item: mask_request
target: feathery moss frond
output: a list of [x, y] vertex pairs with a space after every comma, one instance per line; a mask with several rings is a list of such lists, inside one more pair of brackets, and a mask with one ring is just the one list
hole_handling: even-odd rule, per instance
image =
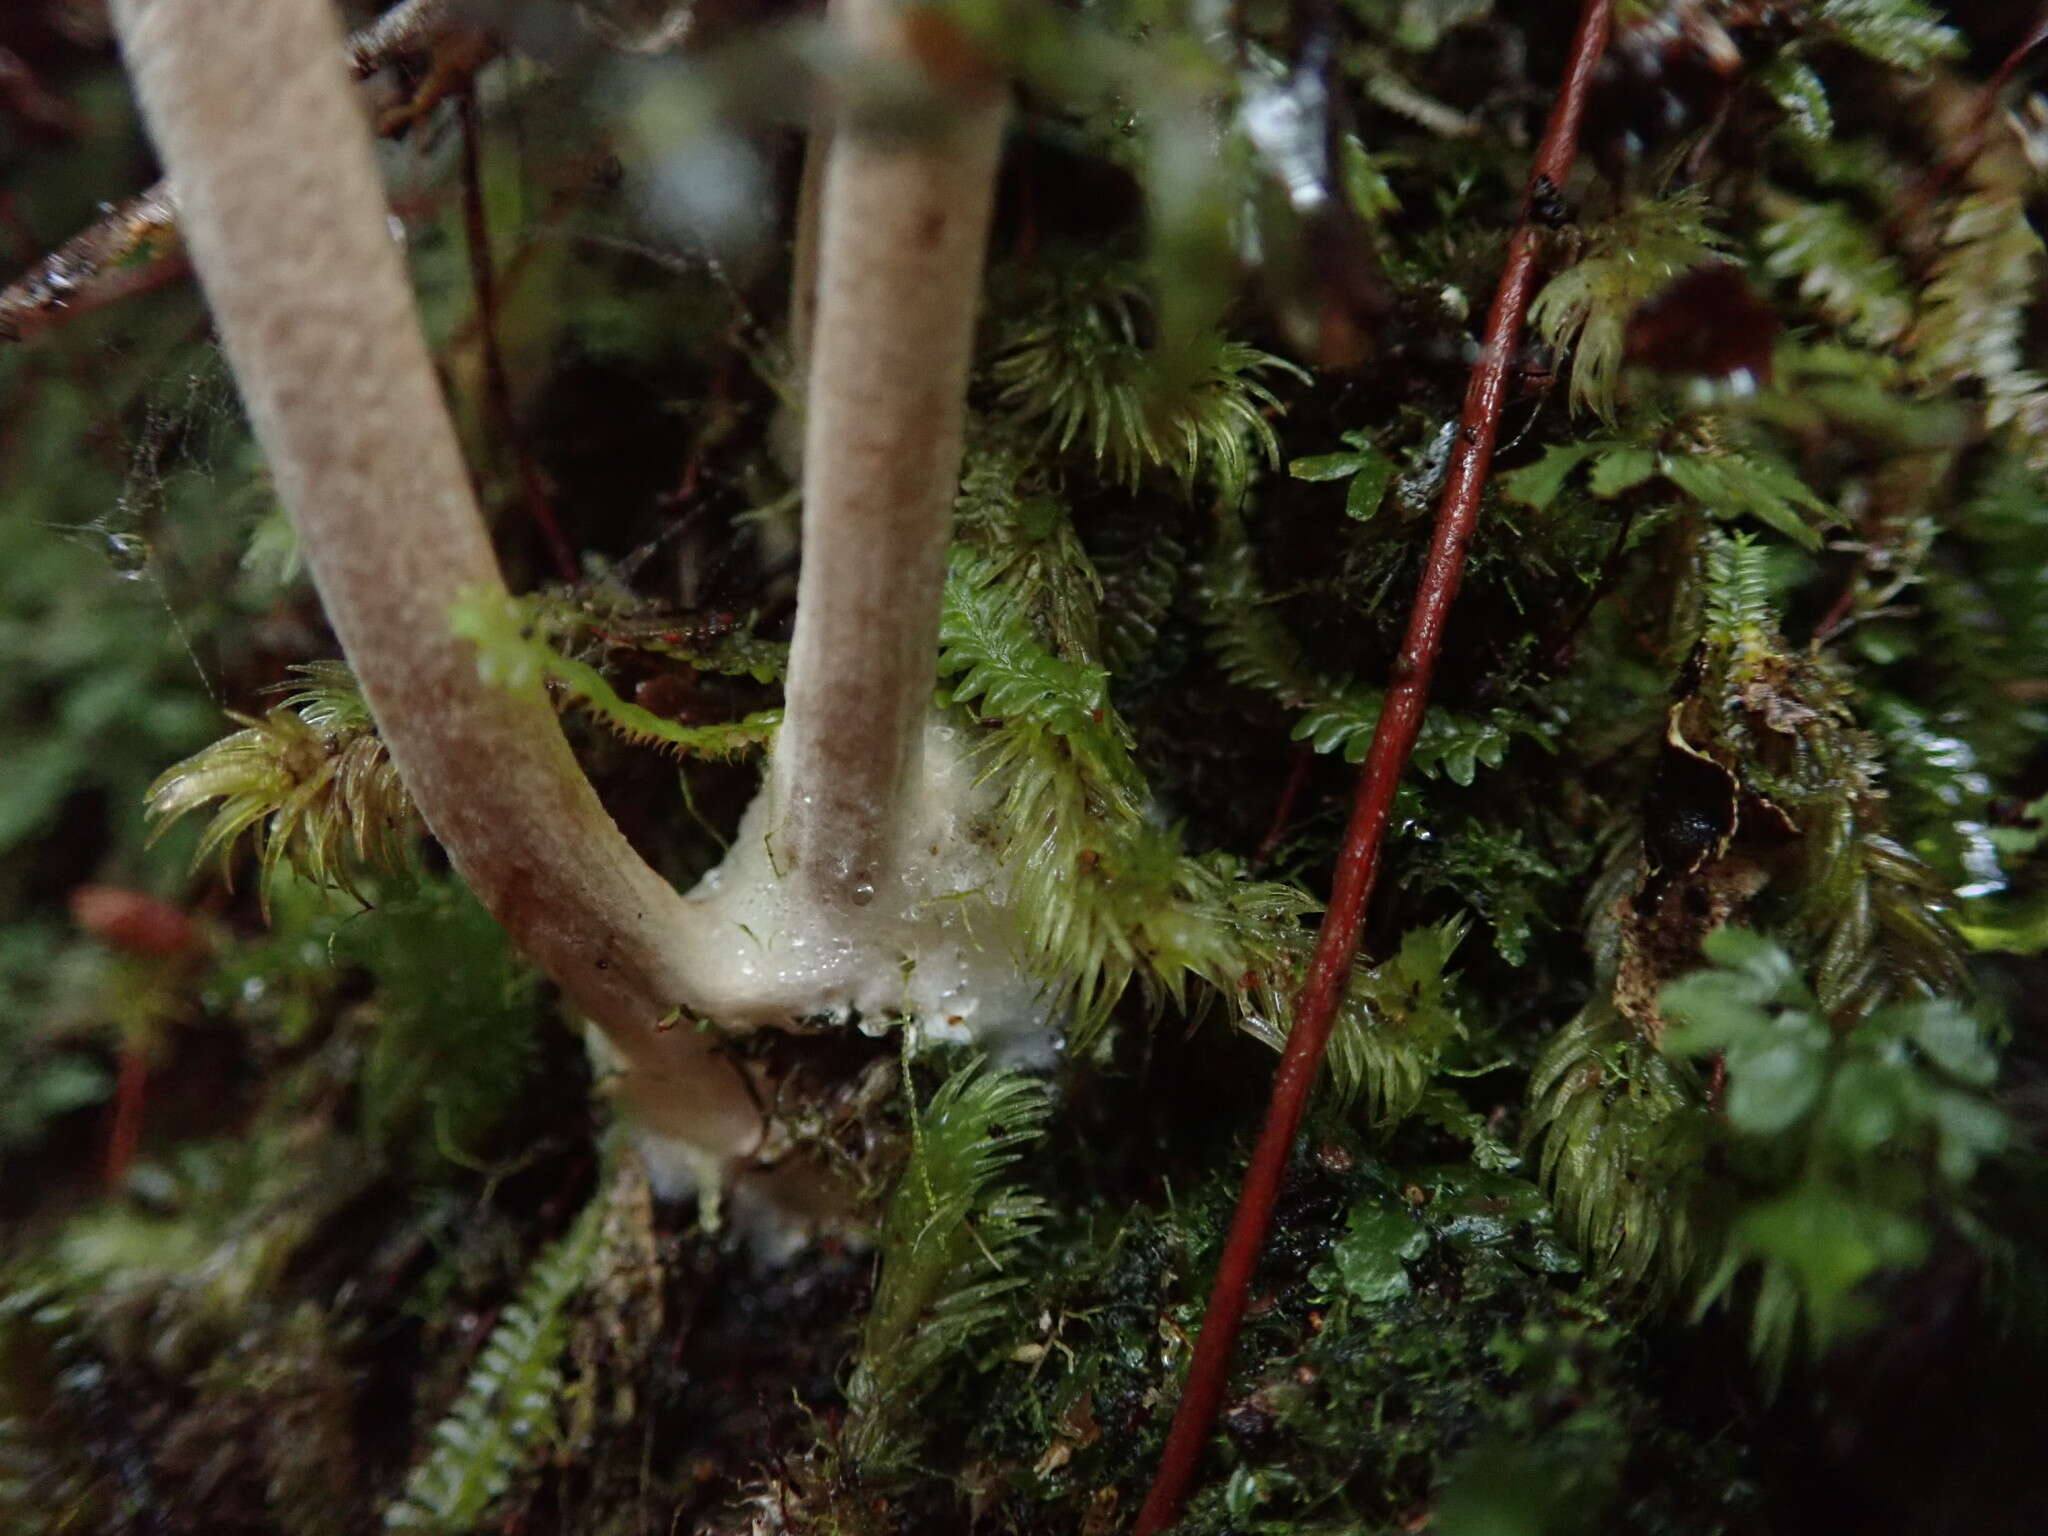
[[419, 827], [416, 812], [345, 663], [329, 661], [294, 667], [304, 684], [261, 718], [230, 713], [243, 728], [167, 770], [147, 790], [147, 806], [163, 827], [210, 802], [220, 802], [195, 854], [195, 863], [218, 853], [223, 878], [231, 883], [233, 851], [243, 834], [250, 834], [261, 872], [259, 894], [266, 914], [279, 869], [288, 865], [309, 881], [357, 894], [362, 875], [404, 870]]
[[1099, 615], [1104, 585], [1043, 465], [1012, 435], [977, 419], [964, 460], [960, 493], [956, 500], [957, 537], [977, 549], [985, 562], [983, 585], [1001, 581], [1025, 596], [1024, 612], [1055, 654], [1085, 664], [1094, 662], [1100, 648]]
[[1191, 558], [1185, 545], [1165, 529], [1145, 527], [1098, 552], [1096, 563], [1103, 589], [1099, 619], [1102, 659], [1115, 675], [1129, 676], [1146, 658], [1155, 654], [1167, 615], [1172, 609]]
[[1773, 98], [1784, 113], [1787, 126], [1804, 144], [1825, 144], [1834, 133], [1834, 113], [1825, 84], [1809, 63], [1789, 50], [1766, 61], [1756, 72], [1757, 83]]
[[459, 880], [423, 878], [414, 889], [339, 928], [328, 945], [334, 959], [362, 966], [376, 987], [363, 1011], [372, 1024], [358, 1077], [361, 1125], [367, 1141], [393, 1161], [431, 1170], [444, 1162], [472, 1166], [490, 1134], [512, 1111], [532, 1084], [540, 1057], [541, 1012], [538, 976], [517, 954], [503, 929]]
[[1692, 1201], [1708, 1130], [1706, 1112], [1682, 1075], [1603, 1000], [1581, 1012], [1555, 1036], [1530, 1075], [1528, 1135], [1541, 1140], [1539, 1180], [1553, 1200], [1560, 1228], [1592, 1271], [1626, 1285], [1643, 1285], [1655, 1292], [1670, 1292], [1694, 1269], [1697, 1245]]
[[1247, 972], [1268, 973], [1278, 964], [1287, 928], [1314, 904], [1290, 885], [1242, 880], [1229, 859], [1185, 856], [1176, 834], [1155, 822], [1148, 790], [1131, 757], [1128, 735], [1107, 698], [1106, 676], [1099, 666], [1053, 653], [1032, 622], [1035, 583], [1018, 581], [1000, 553], [964, 544], [953, 551], [941, 628], [941, 678], [951, 679], [951, 701], [992, 719], [993, 728], [980, 753], [985, 775], [1001, 790], [995, 816], [1012, 907], [1064, 1003], [1075, 1010], [1074, 1042], [1082, 1047], [1134, 981], [1156, 1003], [1186, 1004], [1189, 979], [1200, 979], [1231, 998]]
[[1806, 939], [1822, 1008], [1833, 1018], [1864, 1018], [1889, 1001], [1953, 991], [1964, 984], [1960, 943], [1942, 915], [1947, 892], [1933, 872], [1884, 832], [1880, 772], [1870, 739], [1854, 728], [1840, 682], [1823, 664], [1788, 648], [1770, 611], [1764, 551], [1753, 542], [1716, 532], [1706, 543], [1700, 688], [1673, 715], [1673, 729], [1732, 773], [1741, 790], [1759, 803], [1752, 820], [1780, 819], [1799, 829], [1800, 863], [1787, 907], [1793, 930]]
[[853, 1463], [869, 1477], [896, 1469], [917, 1453], [918, 1436], [911, 1410], [939, 1362], [960, 1352], [1007, 1314], [1006, 1300], [1025, 1280], [1011, 1271], [1019, 1248], [1045, 1213], [1042, 1200], [997, 1180], [1042, 1131], [1050, 1106], [1044, 1085], [1017, 1073], [989, 1068], [977, 1058], [947, 1077], [927, 1105], [912, 1110], [912, 1150], [884, 1215], [879, 1241], [879, 1274], [847, 1389], [850, 1417], [844, 1445]]
[[1961, 56], [1967, 46], [1961, 33], [1941, 20], [1940, 13], [1922, 0], [1820, 0], [1815, 13], [1823, 28], [1842, 42], [1897, 70], [1920, 72], [1943, 60]]
[[1912, 293], [1901, 264], [1881, 244], [1867, 224], [1842, 203], [1809, 203], [1786, 199], [1786, 206], [1760, 233], [1765, 269], [1775, 277], [1797, 279], [1800, 294], [1845, 336], [1877, 347], [1889, 346], [1903, 335], [1912, 317]]
[[2042, 240], [2029, 223], [2021, 195], [2012, 191], [1979, 191], [1959, 201], [1943, 229], [1940, 248], [1921, 296], [1921, 311], [1911, 338], [1913, 354], [1922, 370], [1943, 381], [1976, 380], [1987, 397], [1986, 419], [1992, 427], [2016, 423], [2034, 467], [2048, 466], [2048, 381], [2027, 366], [2026, 328], [2028, 314], [2039, 293], [2044, 253]]
[[1531, 303], [1528, 322], [1551, 347], [1572, 353], [1570, 399], [1574, 411], [1589, 409], [1610, 421], [1614, 418], [1627, 321], [1637, 308], [1677, 276], [1717, 256], [1726, 240], [1707, 225], [1708, 202], [1702, 192], [1689, 188], [1668, 196], [1637, 200], [1606, 221], [1588, 228], [1586, 249], [1574, 263], [1553, 277]]
[[[1200, 591], [1210, 647], [1225, 675], [1238, 685], [1265, 692], [1299, 714], [1291, 739], [1309, 742], [1319, 754], [1340, 753], [1346, 762], [1359, 763], [1366, 756], [1384, 699], [1384, 691], [1328, 677], [1309, 666], [1299, 646], [1273, 612], [1271, 602], [1260, 587], [1250, 544], [1236, 520], [1224, 517], [1209, 560], [1205, 563]], [[1537, 734], [1526, 718], [1504, 708], [1479, 717], [1432, 706], [1426, 712], [1410, 761], [1425, 776], [1443, 775], [1459, 785], [1470, 785], [1480, 766], [1499, 767], [1515, 733]]]
[[[1614, 860], [1590, 898], [1596, 996], [1547, 1051], [1531, 1080], [1531, 1134], [1542, 1137], [1542, 1175], [1588, 1261], [1626, 1282], [1716, 1297], [1791, 1224], [1811, 1224], [1815, 1209], [1803, 1204], [1730, 1209], [1725, 1183], [1702, 1174], [1717, 1135], [1705, 1088], [1678, 1057], [1703, 1037], [1671, 1033], [1671, 1018], [1695, 1021], [1741, 995], [1789, 1011], [1743, 1036], [1755, 1059], [1729, 1059], [1727, 1114], [1765, 1132], [1781, 1128], [1750, 1109], [1758, 1093], [1789, 1094], [1785, 1126], [1807, 1110], [1797, 1084], [1820, 1070], [1833, 1041], [1883, 1036], [1899, 1018], [1965, 986], [1958, 943], [1941, 918], [1941, 882], [1885, 834], [1870, 741], [1853, 727], [1840, 680], [1814, 655], [1787, 647], [1772, 612], [1764, 546], [1710, 530], [1703, 551], [1702, 630], [1666, 722], [1665, 766], [1645, 805], [1650, 840]], [[1780, 1364], [1799, 1319], [1811, 1313], [1811, 1277], [1766, 1273], [1748, 1300], [1760, 1359]], [[1669, 985], [1701, 945], [1742, 974], [1734, 980]], [[1713, 934], [1752, 910], [1773, 920], [1787, 949]], [[1744, 1175], [1774, 1201], [1789, 1188], [1781, 1166]], [[1669, 826], [1718, 822], [1717, 837], [1671, 839]], [[1882, 1212], [1856, 1242], [1895, 1227]]]
[[[1326, 704], [1343, 691], [1342, 684], [1312, 669], [1298, 642], [1277, 615], [1260, 581], [1254, 552], [1241, 523], [1233, 518], [1219, 519], [1217, 537], [1203, 568], [1200, 588], [1210, 648], [1225, 676], [1240, 686], [1268, 694], [1290, 709], [1304, 710]], [[1369, 703], [1376, 712], [1376, 696]]]
[[1651, 442], [1619, 437], [1598, 437], [1554, 445], [1535, 463], [1501, 475], [1501, 488], [1508, 497], [1541, 510], [1551, 505], [1582, 466], [1590, 469], [1586, 487], [1599, 499], [1615, 498], [1661, 478], [1713, 517], [1727, 521], [1747, 514], [1809, 550], [1820, 547], [1819, 527], [1839, 521], [1836, 511], [1812, 491], [1780, 456], [1758, 442], [1736, 445], [1721, 441], [1716, 423], [1695, 422], [1690, 429], [1664, 433]]
[[[1143, 795], [1124, 726], [1109, 710], [1106, 673], [1101, 667], [1056, 654], [1038, 638], [1020, 596], [1033, 587], [1004, 580], [1008, 562], [962, 543], [953, 548], [940, 630], [940, 677], [948, 679], [952, 702], [1030, 729], [1061, 744], [1079, 769], [1095, 812], [1126, 820], [1135, 816]], [[1024, 747], [1016, 733], [995, 751], [999, 761]]]
[[1704, 644], [1726, 652], [1752, 658], [1776, 631], [1767, 547], [1746, 534], [1711, 538], [1707, 545], [1703, 590]]
[[337, 660], [324, 660], [295, 665], [292, 670], [304, 681], [281, 699], [281, 707], [295, 711], [308, 725], [336, 735], [371, 732], [376, 728], [370, 710], [347, 663]]
[[999, 332], [987, 371], [1002, 411], [1058, 453], [1084, 447], [1112, 481], [1134, 490], [1147, 470], [1166, 470], [1188, 487], [1206, 479], [1230, 502], [1241, 498], [1259, 461], [1277, 465], [1280, 448], [1266, 413], [1280, 410], [1280, 401], [1258, 375], [1278, 370], [1307, 378], [1298, 367], [1260, 349], [1218, 337], [1207, 342], [1207, 356], [1189, 360], [1180, 371], [1187, 382], [1165, 393], [1143, 344], [1152, 309], [1134, 271], [1115, 264], [1080, 263], [1041, 278], [1017, 317]]
[[1189, 981], [1200, 980], [1242, 1013], [1252, 1009], [1270, 1017], [1285, 1007], [1289, 957], [1299, 951], [1302, 918], [1318, 909], [1312, 897], [1287, 882], [1247, 880], [1238, 861], [1226, 854], [1188, 855], [1174, 832], [1147, 824], [1137, 827], [1084, 864], [1082, 894], [1066, 903], [1064, 927], [1047, 934], [1049, 957], [1077, 962], [1067, 974], [1077, 1018], [1074, 1035], [1079, 1044], [1135, 980], [1153, 1006], [1190, 1011]]
[[2018, 450], [1990, 454], [1947, 519], [1970, 554], [1967, 566], [1958, 561], [1921, 590], [1921, 601], [1934, 622], [1925, 655], [1939, 681], [1939, 713], [1969, 721], [1971, 743], [1985, 770], [1996, 777], [2010, 776], [2035, 751], [2048, 719], [2037, 706], [2014, 709], [2014, 684], [2048, 674], [2048, 480]]
[[509, 688], [522, 688], [546, 678], [591, 711], [607, 728], [634, 745], [665, 747], [681, 755], [720, 759], [737, 757], [770, 743], [781, 720], [781, 710], [763, 710], [729, 723], [687, 727], [623, 699], [595, 667], [564, 654], [551, 643], [547, 611], [532, 599], [470, 594], [458, 600], [450, 616], [454, 633], [478, 647], [478, 671], [485, 681]]
[[[1335, 1020], [1326, 1056], [1333, 1089], [1342, 1103], [1362, 1101], [1369, 1124], [1386, 1129], [1416, 1110], [1447, 1045], [1463, 1032], [1462, 1018], [1448, 995], [1447, 964], [1468, 930], [1462, 917], [1409, 930], [1396, 951], [1376, 966], [1354, 970]], [[1285, 977], [1264, 978], [1264, 998], [1286, 1010], [1307, 962], [1309, 945], [1305, 932], [1296, 948], [1297, 963]], [[1277, 1050], [1283, 1048], [1291, 1019], [1284, 1011], [1270, 1014], [1248, 1009], [1244, 1021], [1247, 1031]]]
[[568, 1335], [567, 1307], [585, 1283], [598, 1251], [606, 1199], [592, 1199], [572, 1228], [535, 1262], [517, 1298], [504, 1309], [458, 1397], [431, 1433], [432, 1451], [411, 1472], [402, 1495], [385, 1512], [384, 1529], [461, 1536], [476, 1530], [546, 1440], [559, 1430], [564, 1384], [559, 1362]]

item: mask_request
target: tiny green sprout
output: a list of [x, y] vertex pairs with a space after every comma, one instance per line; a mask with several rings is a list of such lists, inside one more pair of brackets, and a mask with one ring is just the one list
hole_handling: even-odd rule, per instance
[[1288, 465], [1289, 474], [1295, 479], [1313, 482], [1348, 481], [1345, 505], [1346, 516], [1361, 522], [1372, 518], [1400, 469], [1396, 462], [1376, 447], [1370, 434], [1347, 430], [1340, 438], [1347, 446], [1345, 451], [1293, 459]]

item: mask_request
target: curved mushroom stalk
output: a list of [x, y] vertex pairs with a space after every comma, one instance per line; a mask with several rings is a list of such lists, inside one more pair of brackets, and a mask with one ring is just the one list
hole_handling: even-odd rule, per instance
[[605, 1032], [637, 1080], [631, 1093], [657, 1123], [722, 1161], [745, 1155], [758, 1141], [761, 1119], [745, 1084], [696, 1032], [663, 1027], [692, 998], [687, 937], [692, 917], [679, 895], [631, 850], [576, 764], [540, 686], [514, 693], [480, 682], [472, 650], [452, 635], [449, 613], [458, 592], [504, 588], [424, 340], [335, 15], [329, 0], [119, 0], [114, 9], [128, 66], [174, 190], [186, 240], [256, 432], [326, 608], [408, 789], [460, 873], [520, 946]]

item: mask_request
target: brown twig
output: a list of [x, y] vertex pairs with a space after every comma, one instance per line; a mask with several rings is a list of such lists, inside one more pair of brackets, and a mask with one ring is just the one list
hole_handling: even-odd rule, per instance
[[573, 585], [582, 576], [575, 555], [561, 531], [542, 471], [526, 448], [517, 426], [509, 377], [500, 342], [498, 282], [490, 242], [481, 170], [481, 133], [474, 89], [464, 92], [458, 100], [461, 147], [462, 202], [465, 239], [476, 305], [479, 349], [483, 366], [486, 415], [491, 429], [512, 459], [528, 514], [541, 535], [560, 580]]
[[1493, 453], [1510, 373], [1536, 276], [1540, 232], [1529, 211], [1537, 185], [1564, 186], [1574, 161], [1588, 93], [1610, 29], [1613, 0], [1584, 0], [1564, 81], [1546, 126], [1461, 413], [1458, 444], [1404, 642], [1361, 778], [1327, 910], [1276, 1077], [1266, 1118], [1243, 1185], [1189, 1372], [1154, 1483], [1134, 1527], [1134, 1536], [1154, 1536], [1178, 1518], [1223, 1392], [1253, 1273], [1269, 1228], [1280, 1181], [1325, 1049], [1339, 1000], [1347, 985], [1398, 782], [1413, 748]]
[[428, 51], [449, 25], [449, 0], [401, 0], [367, 24], [349, 35], [344, 45], [352, 71], [359, 79], [370, 75], [401, 54]]
[[1887, 226], [1888, 235], [1896, 240], [1928, 204], [1976, 160], [1982, 150], [2000, 97], [2028, 55], [2048, 41], [2048, 7], [2044, 9], [2030, 31], [2011, 52], [1978, 93], [1959, 139], [1937, 166], [1919, 178], [1902, 199]]
[[[190, 275], [167, 181], [162, 181], [118, 205], [0, 291], [0, 342], [27, 342], [66, 321]], [[445, 96], [462, 65], [472, 72], [488, 55], [473, 28], [450, 34], [446, 0], [407, 0], [350, 37], [344, 45], [351, 73], [363, 80], [401, 54], [431, 49], [437, 54], [435, 71], [411, 99], [379, 122], [379, 132], [395, 135]], [[444, 34], [452, 40], [448, 50], [440, 47]]]
[[185, 276], [191, 270], [185, 261], [166, 184], [161, 181], [142, 194], [119, 205], [87, 229], [38, 262], [0, 293], [0, 341], [28, 341], [59, 323]]

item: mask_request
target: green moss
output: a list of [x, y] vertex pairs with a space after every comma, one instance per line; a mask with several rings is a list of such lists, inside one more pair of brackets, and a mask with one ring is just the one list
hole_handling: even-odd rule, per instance
[[[341, 676], [189, 288], [130, 298], [0, 352], [0, 651], [0, 1078], [9, 1300], [0, 1309], [0, 1524], [30, 1530], [357, 1531], [419, 1475], [422, 1520], [582, 1531], [1107, 1533], [1128, 1520], [1155, 1462], [1427, 549], [1473, 354], [1574, 8], [1367, 0], [1326, 12], [1255, 3], [1203, 21], [1145, 0], [1061, 10], [976, 2], [950, 14], [1025, 80], [1006, 157], [940, 640], [941, 701], [994, 796], [988, 826], [1029, 946], [1072, 1017], [1052, 1082], [914, 1063], [915, 1102], [887, 1097], [900, 1065], [865, 1038], [763, 1041], [759, 1059], [796, 1070], [775, 1108], [886, 1200], [874, 1250], [818, 1244], [777, 1270], [644, 1193], [587, 1218], [595, 1117], [572, 1023], [441, 865]], [[1869, 1400], [1942, 1404], [1972, 1457], [2028, 1440], [2021, 1398], [1976, 1384], [2038, 1375], [2034, 1011], [2048, 939], [2048, 618], [2038, 186], [1998, 113], [1983, 152], [1922, 194], [1982, 73], [2017, 37], [1963, 31], [1921, 0], [1689, 7], [1634, 0], [1587, 120], [1581, 168], [1546, 200], [1533, 327], [1511, 363], [1501, 442], [1309, 1133], [1296, 1152], [1188, 1532], [1738, 1532], [1851, 1515], [1875, 1532], [1999, 1480], [1892, 1437]], [[485, 177], [517, 431], [591, 580], [533, 591], [544, 554], [479, 384], [478, 328], [439, 118], [405, 141], [409, 251], [516, 602], [460, 616], [486, 670], [555, 696], [607, 808], [662, 869], [693, 876], [732, 834], [774, 727], [792, 593], [775, 242], [709, 266], [665, 249], [608, 174], [614, 74], [574, 50], [484, 75]], [[14, 242], [55, 243], [147, 175], [110, 60], [50, 36], [23, 53], [86, 110], [86, 132], [27, 157], [1, 146]], [[706, 45], [627, 90], [776, 113], [810, 55], [783, 32]], [[1748, 281], [1746, 383], [1708, 376], [1726, 316], [1655, 346], [1633, 322], [1674, 277], [1718, 261]], [[64, 901], [84, 882], [140, 887], [184, 909], [196, 947], [168, 964], [78, 932]], [[254, 843], [260, 878], [234, 886], [191, 853]], [[143, 792], [159, 775], [159, 810], [210, 809], [150, 843]]]

